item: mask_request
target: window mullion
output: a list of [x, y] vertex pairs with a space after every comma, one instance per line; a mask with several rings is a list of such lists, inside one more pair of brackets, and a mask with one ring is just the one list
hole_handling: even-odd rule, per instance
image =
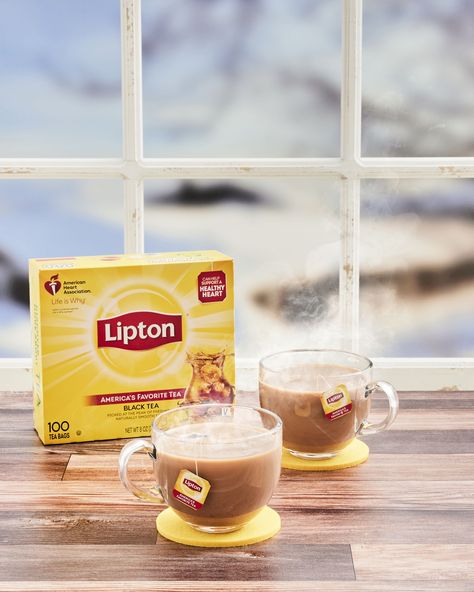
[[339, 288], [340, 312], [342, 335], [342, 347], [349, 350], [358, 351], [359, 341], [359, 282], [360, 268], [359, 259], [360, 231], [360, 180], [342, 180], [340, 213], [341, 217], [341, 254], [339, 274]]
[[359, 253], [360, 231], [360, 182], [357, 172], [360, 163], [361, 145], [361, 66], [362, 40], [362, 0], [344, 0], [342, 19], [342, 67], [341, 90], [341, 155], [344, 169], [348, 171], [341, 183], [341, 238], [342, 248], [339, 279], [341, 328], [343, 336], [342, 343], [345, 348], [357, 351], [359, 339]]
[[126, 253], [142, 253], [144, 249], [144, 187], [141, 178], [134, 178], [134, 172], [140, 172], [136, 164], [141, 162], [143, 155], [142, 79], [141, 40], [141, 0], [122, 0], [121, 5], [122, 63], [122, 99], [123, 121], [123, 155], [127, 169], [130, 173], [124, 183], [124, 249]]

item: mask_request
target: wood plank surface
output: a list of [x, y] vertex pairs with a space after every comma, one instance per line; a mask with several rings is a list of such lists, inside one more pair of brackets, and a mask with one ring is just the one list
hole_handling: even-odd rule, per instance
[[[389, 431], [365, 437], [364, 441], [368, 444], [372, 453], [403, 454], [459, 454], [474, 453], [474, 430], [463, 429], [455, 430], [398, 430], [396, 424]], [[109, 440], [86, 443], [77, 443], [43, 446], [39, 440], [34, 430], [30, 428], [29, 430], [0, 430], [0, 454], [17, 452], [21, 454], [30, 453], [70, 455], [74, 453], [81, 454], [104, 454], [114, 452], [118, 454], [126, 441], [122, 440]], [[410, 438], [406, 437], [409, 432]]]
[[143, 581], [134, 580], [126, 581], [80, 581], [64, 580], [60, 582], [49, 580], [40, 582], [20, 581], [4, 583], [0, 582], [0, 592], [177, 592], [243, 592], [473, 592], [472, 583], [459, 581], [409, 581], [405, 580], [400, 582], [383, 580], [375, 581], [311, 581], [280, 581], [264, 582], [235, 580], [231, 582], [217, 581], [213, 580], [209, 581], [192, 582], [192, 587], [189, 581], [161, 581], [157, 580]]
[[58, 546], [53, 544], [33, 545], [15, 545], [14, 550], [6, 545], [0, 545], [0, 574], [9, 573], [9, 580], [37, 580], [42, 573], [48, 573], [49, 579], [62, 580], [73, 574], [77, 580], [114, 580], [119, 573], [126, 580], [147, 580], [152, 579], [175, 580], [185, 576], [188, 581], [210, 580], [231, 581], [238, 579], [251, 580], [281, 580], [285, 578], [290, 580], [354, 580], [354, 574], [350, 545], [323, 545], [302, 543], [298, 544], [284, 543], [276, 538], [271, 545], [259, 545], [230, 549], [223, 553], [220, 549], [188, 547], [160, 539], [157, 545], [108, 545], [74, 544]]
[[[474, 509], [474, 481], [400, 481], [359, 481], [327, 481], [318, 479], [311, 488], [306, 479], [302, 488], [298, 480], [294, 479], [288, 482], [281, 481], [272, 498], [272, 506], [276, 509], [292, 508], [295, 504], [299, 509], [407, 509], [470, 510]], [[118, 480], [116, 482], [60, 481], [34, 481], [32, 488], [25, 488], [25, 481], [5, 481], [0, 483], [0, 513], [23, 510], [28, 505], [43, 510], [69, 509], [110, 512], [120, 509], [125, 511], [143, 506], [143, 504], [129, 494]]]
[[19, 479], [26, 481], [47, 480], [62, 480], [71, 454], [39, 455], [27, 455], [17, 452], [3, 451], [0, 455], [0, 481], [5, 481], [12, 478]]
[[[271, 504], [282, 516], [282, 531], [272, 540], [248, 547], [232, 549], [194, 549], [166, 541], [156, 534], [154, 519], [163, 506], [144, 503], [129, 495], [117, 478], [117, 459], [124, 440], [43, 447], [32, 428], [31, 393], [0, 394], [0, 591], [149, 591], [264, 592], [277, 591], [378, 592], [474, 592], [474, 393], [400, 393], [400, 414], [391, 431], [365, 438], [372, 452], [366, 464], [339, 472], [310, 473], [284, 470]], [[152, 479], [152, 463], [146, 454], [134, 457], [131, 476], [141, 482]], [[382, 395], [374, 396], [372, 418], [382, 417], [385, 404]], [[254, 404], [257, 399], [254, 392], [240, 396], [241, 403]]]
[[[278, 537], [285, 541], [298, 544], [302, 539], [315, 543], [343, 544], [350, 543], [422, 543], [428, 540], [433, 543], [474, 543], [474, 534], [465, 524], [474, 521], [473, 510], [468, 512], [455, 510], [361, 510], [357, 512], [350, 510], [304, 510], [298, 509], [279, 510], [283, 515], [284, 527]], [[84, 541], [94, 544], [153, 544], [158, 540], [154, 522], [159, 509], [150, 505], [137, 511], [131, 509], [121, 513], [95, 513], [85, 510], [63, 511], [59, 512], [43, 511], [4, 512], [0, 514], [0, 544], [39, 544], [52, 539], [57, 544], [78, 544]]]
[[[403, 430], [470, 430], [474, 429], [474, 414], [470, 413], [466, 413], [466, 409], [427, 409], [423, 408], [409, 409], [403, 408], [393, 424], [394, 429], [398, 431]], [[385, 417], [386, 413], [383, 409], [378, 409], [370, 413], [370, 421], [375, 422], [381, 421]]]
[[392, 430], [365, 437], [364, 440], [368, 445], [372, 453], [403, 454], [461, 454], [474, 452], [474, 430], [415, 430], [411, 431], [397, 430], [395, 424]]
[[[357, 467], [349, 468], [343, 471], [328, 471], [317, 473], [283, 470], [281, 479], [285, 481], [297, 480], [298, 482], [320, 480], [354, 481], [376, 480], [380, 481], [393, 480], [399, 481], [414, 480], [465, 481], [473, 478], [474, 454], [459, 454], [455, 455], [439, 454], [423, 455], [421, 463], [419, 455], [409, 455], [371, 454], [370, 461]], [[63, 477], [64, 480], [116, 481], [117, 475], [118, 454], [98, 454], [94, 455], [72, 454]], [[148, 454], [136, 454], [132, 459], [129, 472], [132, 478], [136, 479], [147, 475], [152, 476], [152, 464]]]
[[439, 580], [466, 580], [474, 583], [474, 545], [447, 544], [377, 545], [365, 545], [353, 544], [352, 549], [355, 570], [358, 580], [370, 580], [377, 576], [383, 568], [385, 580], [424, 580], [428, 579]]
[[80, 511], [76, 509], [72, 511], [32, 511], [28, 509], [18, 512], [5, 512], [0, 515], [0, 544], [17, 545], [42, 544], [46, 541], [54, 541], [55, 545], [80, 544], [85, 541], [90, 544], [137, 545], [155, 545], [157, 537], [155, 522], [157, 511], [152, 505], [139, 512], [130, 511], [112, 514], [93, 513], [88, 511]]

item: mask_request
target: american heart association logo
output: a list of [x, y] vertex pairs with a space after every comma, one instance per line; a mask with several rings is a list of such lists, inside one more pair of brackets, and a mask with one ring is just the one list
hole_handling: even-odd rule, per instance
[[58, 274], [51, 276], [49, 281], [44, 282], [44, 287], [47, 291], [49, 293], [54, 296], [58, 293], [61, 288], [62, 284], [61, 283], [58, 279], [59, 278], [59, 274]]

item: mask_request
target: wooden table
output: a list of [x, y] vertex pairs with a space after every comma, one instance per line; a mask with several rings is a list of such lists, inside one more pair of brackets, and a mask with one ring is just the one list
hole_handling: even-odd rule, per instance
[[[219, 550], [184, 547], [161, 539], [155, 531], [155, 517], [160, 507], [138, 501], [126, 492], [117, 478], [117, 455], [124, 441], [113, 441], [43, 447], [32, 430], [31, 395], [27, 393], [0, 394], [0, 590], [119, 591], [275, 591], [284, 590], [342, 592], [421, 591], [474, 591], [474, 393], [439, 393], [401, 393], [401, 412], [392, 430], [366, 439], [372, 452], [366, 465], [338, 472], [312, 473], [284, 471], [271, 505], [282, 514], [282, 531], [273, 540], [243, 548]], [[135, 469], [141, 471], [150, 464], [145, 456], [138, 458]]]

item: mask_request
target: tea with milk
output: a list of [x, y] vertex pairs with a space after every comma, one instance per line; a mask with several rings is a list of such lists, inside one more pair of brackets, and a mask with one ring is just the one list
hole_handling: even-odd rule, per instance
[[[253, 518], [268, 502], [279, 479], [281, 459], [281, 444], [279, 439], [269, 439], [267, 430], [254, 426], [237, 425], [221, 422], [205, 422], [179, 426], [168, 430], [165, 438], [172, 442], [172, 453], [167, 449], [161, 451], [159, 440], [157, 446], [157, 459], [155, 463], [156, 479], [166, 503], [181, 517], [193, 525], [209, 527], [222, 527], [241, 526]], [[201, 493], [204, 488], [204, 495], [196, 497], [195, 492]]]
[[[291, 450], [312, 453], [334, 453], [344, 448], [353, 440], [355, 432], [369, 413], [369, 401], [364, 397], [365, 381], [355, 368], [324, 364], [295, 365], [283, 375], [279, 375], [270, 382], [261, 380], [259, 384], [260, 403], [263, 408], [268, 409], [280, 416], [283, 421], [283, 446]], [[345, 384], [339, 384], [343, 379]]]

